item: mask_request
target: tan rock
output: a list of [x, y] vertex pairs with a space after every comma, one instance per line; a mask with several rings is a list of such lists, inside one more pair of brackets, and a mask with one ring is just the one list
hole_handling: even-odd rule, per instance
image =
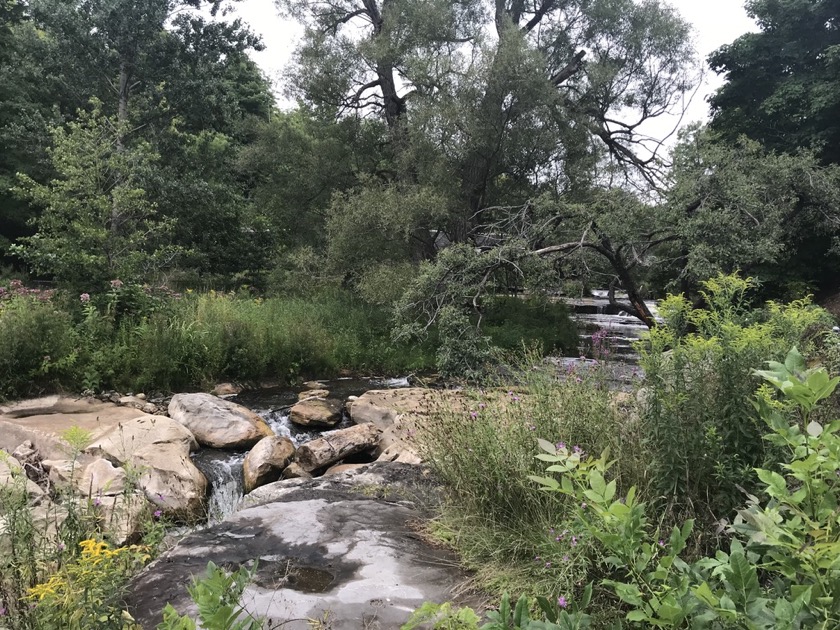
[[323, 398], [325, 399], [329, 397], [330, 393], [327, 389], [311, 389], [309, 390], [304, 390], [298, 394], [298, 400], [301, 401], [307, 400], [313, 398]]
[[273, 431], [260, 416], [245, 407], [208, 394], [196, 393], [194, 394], [175, 394], [169, 405], [170, 417], [184, 425], [193, 433], [200, 444], [213, 448], [232, 449], [251, 447], [264, 437], [274, 435]]
[[242, 392], [243, 388], [241, 386], [231, 383], [218, 383], [210, 393], [219, 397], [236, 395]]
[[305, 443], [299, 447], [296, 456], [296, 461], [304, 471], [310, 472], [323, 468], [340, 461], [351, 455], [373, 449], [378, 445], [380, 437], [380, 430], [372, 424], [363, 424], [327, 433], [322, 437]]
[[83, 496], [97, 497], [114, 496], [122, 494], [126, 487], [126, 472], [124, 468], [116, 467], [108, 460], [103, 458], [94, 460], [83, 471], [77, 482], [78, 487]]
[[176, 444], [187, 453], [198, 449], [198, 444], [192, 433], [180, 423], [173, 419], [163, 416], [141, 416], [110, 428], [84, 449], [86, 454], [107, 459], [120, 467], [130, 461], [138, 449], [156, 445]]
[[[23, 441], [30, 440], [43, 459], [58, 460], [72, 458], [75, 449], [64, 437], [71, 428], [78, 433], [87, 431], [93, 439], [117, 424], [143, 416], [148, 415], [130, 407], [125, 407], [91, 398], [77, 399], [58, 396], [16, 402], [0, 407], [0, 448], [10, 452]], [[83, 465], [90, 461], [89, 457], [81, 456]]]
[[146, 416], [114, 427], [87, 448], [85, 452], [104, 458], [117, 465], [134, 469], [138, 477], [138, 486], [145, 494], [146, 498], [165, 513], [178, 519], [193, 520], [203, 516], [208, 481], [195, 466], [189, 456], [190, 451], [198, 448], [197, 442], [188, 429], [173, 419], [162, 416]]
[[84, 467], [77, 462], [67, 459], [60, 460], [43, 460], [42, 465], [45, 471], [47, 471], [49, 481], [56, 487], [61, 489], [75, 487], [73, 481], [79, 477]]
[[244, 492], [247, 493], [260, 486], [279, 479], [282, 472], [291, 462], [295, 454], [295, 447], [289, 438], [277, 436], [268, 436], [259, 441], [246, 456], [243, 465]]
[[140, 473], [138, 484], [148, 500], [167, 514], [179, 519], [195, 520], [204, 516], [208, 485], [206, 478], [190, 459], [189, 452], [177, 443], [148, 445], [135, 451], [130, 462]]
[[325, 383], [318, 381], [308, 381], [303, 383], [303, 387], [313, 390], [321, 389], [325, 388]]
[[331, 476], [336, 475], [355, 470], [363, 469], [367, 467], [367, 464], [358, 463], [356, 464], [337, 464], [329, 468], [325, 471], [324, 476]]
[[341, 419], [342, 405], [341, 401], [333, 399], [309, 398], [296, 404], [290, 409], [290, 421], [301, 426], [324, 427], [331, 427], [336, 425]]
[[26, 476], [25, 472], [21, 464], [18, 460], [4, 452], [0, 452], [0, 488], [15, 487], [26, 493], [30, 504], [36, 504], [46, 497], [46, 492], [37, 484]]
[[139, 539], [143, 532], [143, 528], [150, 511], [149, 503], [143, 492], [138, 492], [98, 498], [98, 504], [96, 508], [103, 531], [113, 544], [119, 546], [135, 542]]
[[292, 462], [282, 471], [282, 479], [305, 479], [312, 478], [312, 475], [301, 468], [299, 464]]

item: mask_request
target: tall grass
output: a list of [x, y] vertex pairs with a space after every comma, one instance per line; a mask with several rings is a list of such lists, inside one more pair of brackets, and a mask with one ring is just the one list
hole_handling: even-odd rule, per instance
[[607, 388], [604, 375], [598, 371], [581, 373], [572, 371], [559, 375], [553, 367], [531, 367], [540, 360], [534, 356], [508, 378], [514, 387], [466, 391], [466, 407], [458, 410], [441, 408], [418, 435], [422, 450], [447, 490], [446, 500], [432, 533], [456, 547], [468, 565], [477, 570], [482, 585], [498, 592], [531, 589], [530, 594], [559, 594], [572, 592], [587, 567], [588, 541], [572, 529], [566, 516], [568, 511], [559, 495], [543, 493], [526, 476], [544, 474], [544, 465], [537, 460], [537, 437], [598, 453], [607, 448], [619, 462], [618, 474], [629, 486], [644, 476], [643, 463], [635, 454], [639, 441], [634, 416], [618, 402], [616, 395]]
[[0, 304], [0, 400], [62, 389], [74, 391], [90, 388], [177, 390], [206, 387], [221, 380], [252, 381], [264, 379], [290, 381], [301, 376], [330, 377], [344, 370], [360, 373], [404, 374], [432, 367], [434, 359], [429, 347], [391, 343], [388, 313], [383, 309], [367, 305], [343, 293], [309, 298], [254, 299], [210, 292], [154, 302], [153, 307], [123, 312], [116, 301], [97, 308], [87, 302], [75, 318], [57, 303], [20, 296]]

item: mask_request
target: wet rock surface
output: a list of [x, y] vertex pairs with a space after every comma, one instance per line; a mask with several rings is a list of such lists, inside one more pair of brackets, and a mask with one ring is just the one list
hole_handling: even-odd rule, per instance
[[243, 509], [213, 527], [190, 534], [135, 579], [130, 590], [129, 609], [144, 629], [155, 628], [168, 601], [181, 612], [196, 612], [185, 588], [193, 575], [203, 574], [208, 560], [232, 570], [257, 561], [256, 578], [243, 595], [242, 603], [250, 613], [266, 618], [270, 627], [285, 621], [283, 627], [302, 630], [311, 627], [308, 620], [321, 618], [328, 613], [332, 629], [398, 628], [422, 602], [452, 599], [452, 589], [465, 578], [450, 553], [427, 545], [412, 528], [436, 490], [421, 467], [375, 463], [363, 471], [355, 471], [316, 480], [297, 479], [265, 485], [247, 496]]

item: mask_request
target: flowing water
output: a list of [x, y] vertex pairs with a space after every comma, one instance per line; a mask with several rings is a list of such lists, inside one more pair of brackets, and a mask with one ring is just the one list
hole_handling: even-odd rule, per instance
[[[609, 304], [606, 291], [593, 291], [590, 297], [562, 299], [572, 310], [572, 318], [577, 322], [580, 335], [580, 357], [557, 357], [550, 359], [562, 371], [573, 372], [606, 362], [616, 389], [625, 387], [638, 377], [638, 356], [633, 347], [647, 329], [639, 320]], [[243, 495], [243, 463], [247, 451], [235, 452], [212, 449], [202, 449], [193, 455], [194, 463], [207, 477], [211, 487], [208, 503], [208, 523], [217, 523], [235, 511]], [[299, 427], [289, 421], [289, 409], [297, 401], [299, 390], [277, 387], [243, 392], [229, 399], [248, 408], [262, 417], [277, 435], [289, 438], [296, 447], [319, 436], [321, 432]], [[348, 396], [359, 395], [371, 389], [409, 387], [408, 378], [378, 379], [343, 378], [323, 382], [324, 388], [330, 390], [330, 397], [345, 400]], [[351, 421], [346, 415], [336, 428], [348, 427]], [[647, 302], [654, 316], [658, 316], [655, 302]]]
[[[234, 512], [243, 496], [243, 464], [247, 451], [231, 451], [204, 448], [193, 454], [193, 461], [208, 479], [211, 488], [208, 500], [208, 524], [217, 523]], [[298, 390], [276, 387], [243, 392], [228, 399], [252, 410], [265, 420], [276, 435], [289, 438], [296, 447], [319, 436], [323, 432], [298, 426], [289, 421], [289, 409], [298, 399]], [[341, 378], [322, 382], [332, 398], [344, 400], [349, 396], [360, 395], [368, 390], [406, 387], [410, 385], [408, 378], [372, 379]], [[343, 428], [351, 424], [347, 414], [335, 428]]]

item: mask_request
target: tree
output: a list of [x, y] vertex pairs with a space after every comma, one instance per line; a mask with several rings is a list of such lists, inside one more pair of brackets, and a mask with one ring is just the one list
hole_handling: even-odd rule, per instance
[[39, 274], [46, 274], [80, 291], [104, 287], [109, 280], [138, 280], [149, 276], [156, 270], [171, 264], [177, 251], [167, 245], [167, 223], [156, 217], [155, 208], [146, 195], [144, 181], [152, 173], [157, 156], [146, 142], [136, 142], [129, 146], [124, 143], [125, 132], [116, 116], [104, 116], [98, 103], [94, 103], [93, 112], [80, 112], [78, 121], [54, 129], [54, 145], [50, 151], [51, 159], [59, 177], [45, 185], [23, 175], [17, 194], [44, 209], [36, 222], [38, 232], [13, 248]]
[[710, 56], [709, 63], [714, 71], [724, 75], [725, 83], [710, 100], [713, 117], [712, 128], [732, 142], [743, 134], [762, 143], [768, 149], [791, 153], [807, 148], [813, 150], [824, 163], [840, 164], [840, 7], [834, 0], [748, 0], [746, 7], [749, 15], [758, 22], [761, 32], [744, 34], [731, 44], [722, 47]]
[[[638, 3], [628, 0], [509, 2], [388, 0], [279, 0], [279, 4], [308, 27], [292, 82], [303, 104], [325, 118], [377, 118], [383, 126], [380, 163], [351, 190], [335, 197], [329, 211], [329, 258], [353, 280], [367, 277], [375, 265], [433, 259], [441, 243], [464, 243], [485, 250], [491, 241], [507, 248], [516, 233], [493, 231], [513, 220], [519, 210], [556, 204], [583, 205], [613, 180], [647, 187], [660, 187], [665, 170], [656, 146], [643, 133], [645, 122], [672, 109], [691, 87], [694, 61], [686, 24], [670, 9], [653, 0]], [[376, 241], [372, 256], [359, 255], [358, 243]], [[541, 248], [540, 239], [516, 238], [516, 243]], [[489, 288], [498, 277], [493, 271], [480, 284]]]
[[[54, 127], [75, 119], [80, 109], [90, 111], [91, 98], [96, 100], [103, 119], [114, 120], [116, 150], [132, 151], [143, 145], [157, 156], [141, 174], [112, 170], [137, 164], [133, 159], [111, 162], [111, 176], [124, 177], [126, 187], [142, 182], [144, 198], [156, 208], [157, 215], [178, 227], [168, 233], [185, 250], [192, 250], [194, 256], [180, 259], [207, 273], [234, 273], [254, 266], [253, 257], [234, 252], [227, 245], [250, 251], [248, 231], [253, 222], [245, 183], [232, 167], [242, 143], [247, 140], [244, 121], [250, 117], [268, 118], [274, 104], [268, 83], [246, 52], [262, 44], [239, 20], [226, 20], [220, 1], [190, 0], [81, 0], [69, 3], [62, 0], [32, 0], [28, 6], [32, 16], [27, 29], [18, 29], [13, 65], [0, 67], [0, 73], [14, 79], [15, 92], [0, 100], [0, 135], [10, 150], [0, 157], [0, 176], [12, 179], [18, 170], [42, 185], [59, 178], [46, 151]], [[0, 199], [0, 212], [18, 216], [37, 215], [38, 207]], [[119, 233], [121, 211], [115, 204], [109, 227]], [[9, 232], [10, 241], [19, 239], [24, 233], [20, 226]]]

